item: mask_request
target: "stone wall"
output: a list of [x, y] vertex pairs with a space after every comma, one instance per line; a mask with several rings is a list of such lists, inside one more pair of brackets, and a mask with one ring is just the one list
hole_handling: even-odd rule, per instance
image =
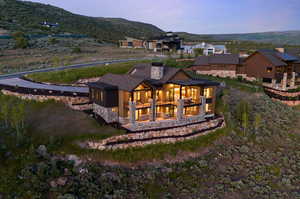
[[197, 74], [208, 75], [217, 76], [225, 78], [226, 77], [235, 78], [236, 76], [236, 71], [224, 70], [213, 70], [203, 71], [197, 70], [196, 72]]
[[88, 97], [79, 97], [57, 96], [49, 96], [41, 95], [23, 94], [5, 90], [0, 91], [5, 95], [15, 96], [24, 100], [32, 100], [36, 101], [43, 102], [50, 100], [52, 100], [65, 103], [67, 105], [71, 108], [75, 109], [76, 110], [86, 110], [91, 108], [89, 104], [88, 105], [89, 101], [90, 101]]
[[173, 143], [182, 141], [192, 139], [199, 136], [205, 135], [216, 130], [225, 126], [224, 117], [220, 117], [215, 119], [211, 120], [204, 121], [196, 124], [190, 125], [184, 127], [180, 127], [163, 130], [150, 131], [138, 133], [134, 133], [117, 136], [112, 137], [98, 142], [90, 141], [84, 143], [85, 147], [90, 149], [107, 150], [111, 150], [124, 149], [132, 147], [142, 147], [151, 144], [166, 143]]
[[123, 125], [123, 127], [132, 132], [142, 131], [159, 129], [170, 128], [178, 127], [201, 122], [207, 120], [204, 118], [213, 117], [213, 115], [205, 115], [207, 116], [202, 115], [198, 115], [196, 116], [185, 117], [180, 120], [175, 119], [171, 120], [165, 120], [141, 122], [137, 122], [133, 124], [129, 123], [130, 124]]
[[94, 103], [93, 106], [93, 111], [108, 123], [120, 122], [118, 121], [119, 117], [118, 119], [118, 113], [112, 111], [112, 108], [107, 108]]
[[273, 100], [278, 101], [285, 104], [289, 106], [296, 106], [300, 105], [300, 92], [291, 92], [276, 90], [265, 87], [265, 90], [266, 94], [270, 96]]

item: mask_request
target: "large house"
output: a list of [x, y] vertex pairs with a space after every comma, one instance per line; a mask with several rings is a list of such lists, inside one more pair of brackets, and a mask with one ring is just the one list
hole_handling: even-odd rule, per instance
[[145, 41], [138, 39], [127, 37], [126, 36], [126, 40], [120, 40], [119, 43], [120, 48], [145, 48]]
[[184, 71], [177, 68], [165, 66], [160, 63], [154, 63], [150, 64], [139, 64], [134, 67], [126, 74], [121, 75], [115, 74], [107, 74], [101, 77], [99, 81], [89, 84], [90, 90], [90, 99], [93, 103], [93, 108], [95, 115], [102, 118], [108, 123], [118, 123], [127, 129], [131, 129], [136, 126], [147, 128], [153, 127], [170, 128], [175, 126], [186, 125], [205, 120], [206, 118], [214, 116], [215, 112], [216, 92], [216, 88], [219, 84], [211, 81], [200, 79], [193, 79]]
[[166, 34], [158, 37], [151, 38], [151, 39], [147, 41], [147, 45], [146, 48], [150, 50], [152, 50], [156, 52], [177, 52], [177, 51], [182, 49], [182, 44], [183, 40], [177, 35], [171, 32], [167, 32]]
[[236, 54], [220, 54], [222, 55], [202, 56], [197, 57], [194, 63], [189, 69], [199, 74], [209, 75], [223, 77], [232, 77], [232, 78], [236, 77], [242, 65], [242, 59]]
[[300, 63], [300, 58], [285, 52], [279, 49], [275, 50], [259, 50], [254, 53], [245, 59], [244, 65], [244, 69], [243, 73], [248, 77], [246, 78], [262, 79], [263, 83], [268, 84], [272, 87], [278, 89], [285, 90], [289, 88], [293, 88], [299, 83]]

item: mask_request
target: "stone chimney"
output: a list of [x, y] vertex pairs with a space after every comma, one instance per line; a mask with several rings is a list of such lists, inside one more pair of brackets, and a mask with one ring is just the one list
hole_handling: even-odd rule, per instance
[[285, 49], [283, 48], [276, 48], [274, 49], [281, 53], [285, 53]]
[[151, 79], [158, 80], [162, 79], [164, 74], [164, 68], [163, 63], [152, 63], [151, 68]]

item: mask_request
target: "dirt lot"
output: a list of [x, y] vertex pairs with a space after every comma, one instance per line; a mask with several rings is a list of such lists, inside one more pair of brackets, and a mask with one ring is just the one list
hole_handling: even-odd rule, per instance
[[32, 47], [25, 49], [13, 49], [9, 48], [0, 50], [0, 73], [9, 73], [28, 70], [33, 69], [66, 65], [99, 61], [115, 59], [138, 58], [150, 56], [154, 56], [156, 54], [142, 49], [121, 49], [114, 45], [100, 44], [91, 39], [76, 39], [78, 40], [70, 39], [56, 40], [56, 44], [50, 44], [48, 40], [42, 39], [31, 43]]

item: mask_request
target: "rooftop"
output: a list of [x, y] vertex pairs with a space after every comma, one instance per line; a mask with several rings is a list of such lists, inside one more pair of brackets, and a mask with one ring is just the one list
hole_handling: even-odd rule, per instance
[[239, 55], [237, 54], [219, 54], [221, 55], [205, 56], [199, 56], [196, 60], [194, 64], [195, 65], [203, 65], [220, 64], [239, 64], [240, 62]]
[[[215, 86], [219, 85], [219, 83], [203, 79], [195, 79], [191, 78], [188, 80], [171, 80], [178, 72], [183, 70], [177, 68], [160, 65], [157, 63], [155, 64], [138, 64], [134, 67], [126, 74], [121, 75], [115, 74], [107, 74], [101, 77], [100, 80], [94, 83], [90, 83], [89, 86], [107, 90], [111, 90], [118, 89], [128, 91], [132, 91], [142, 83], [145, 83], [153, 87], [159, 87], [164, 84], [169, 83], [187, 86], [199, 85], [204, 86]], [[163, 71], [163, 75], [161, 79], [157, 80], [155, 79], [151, 79], [151, 66], [158, 67], [162, 67]]]

